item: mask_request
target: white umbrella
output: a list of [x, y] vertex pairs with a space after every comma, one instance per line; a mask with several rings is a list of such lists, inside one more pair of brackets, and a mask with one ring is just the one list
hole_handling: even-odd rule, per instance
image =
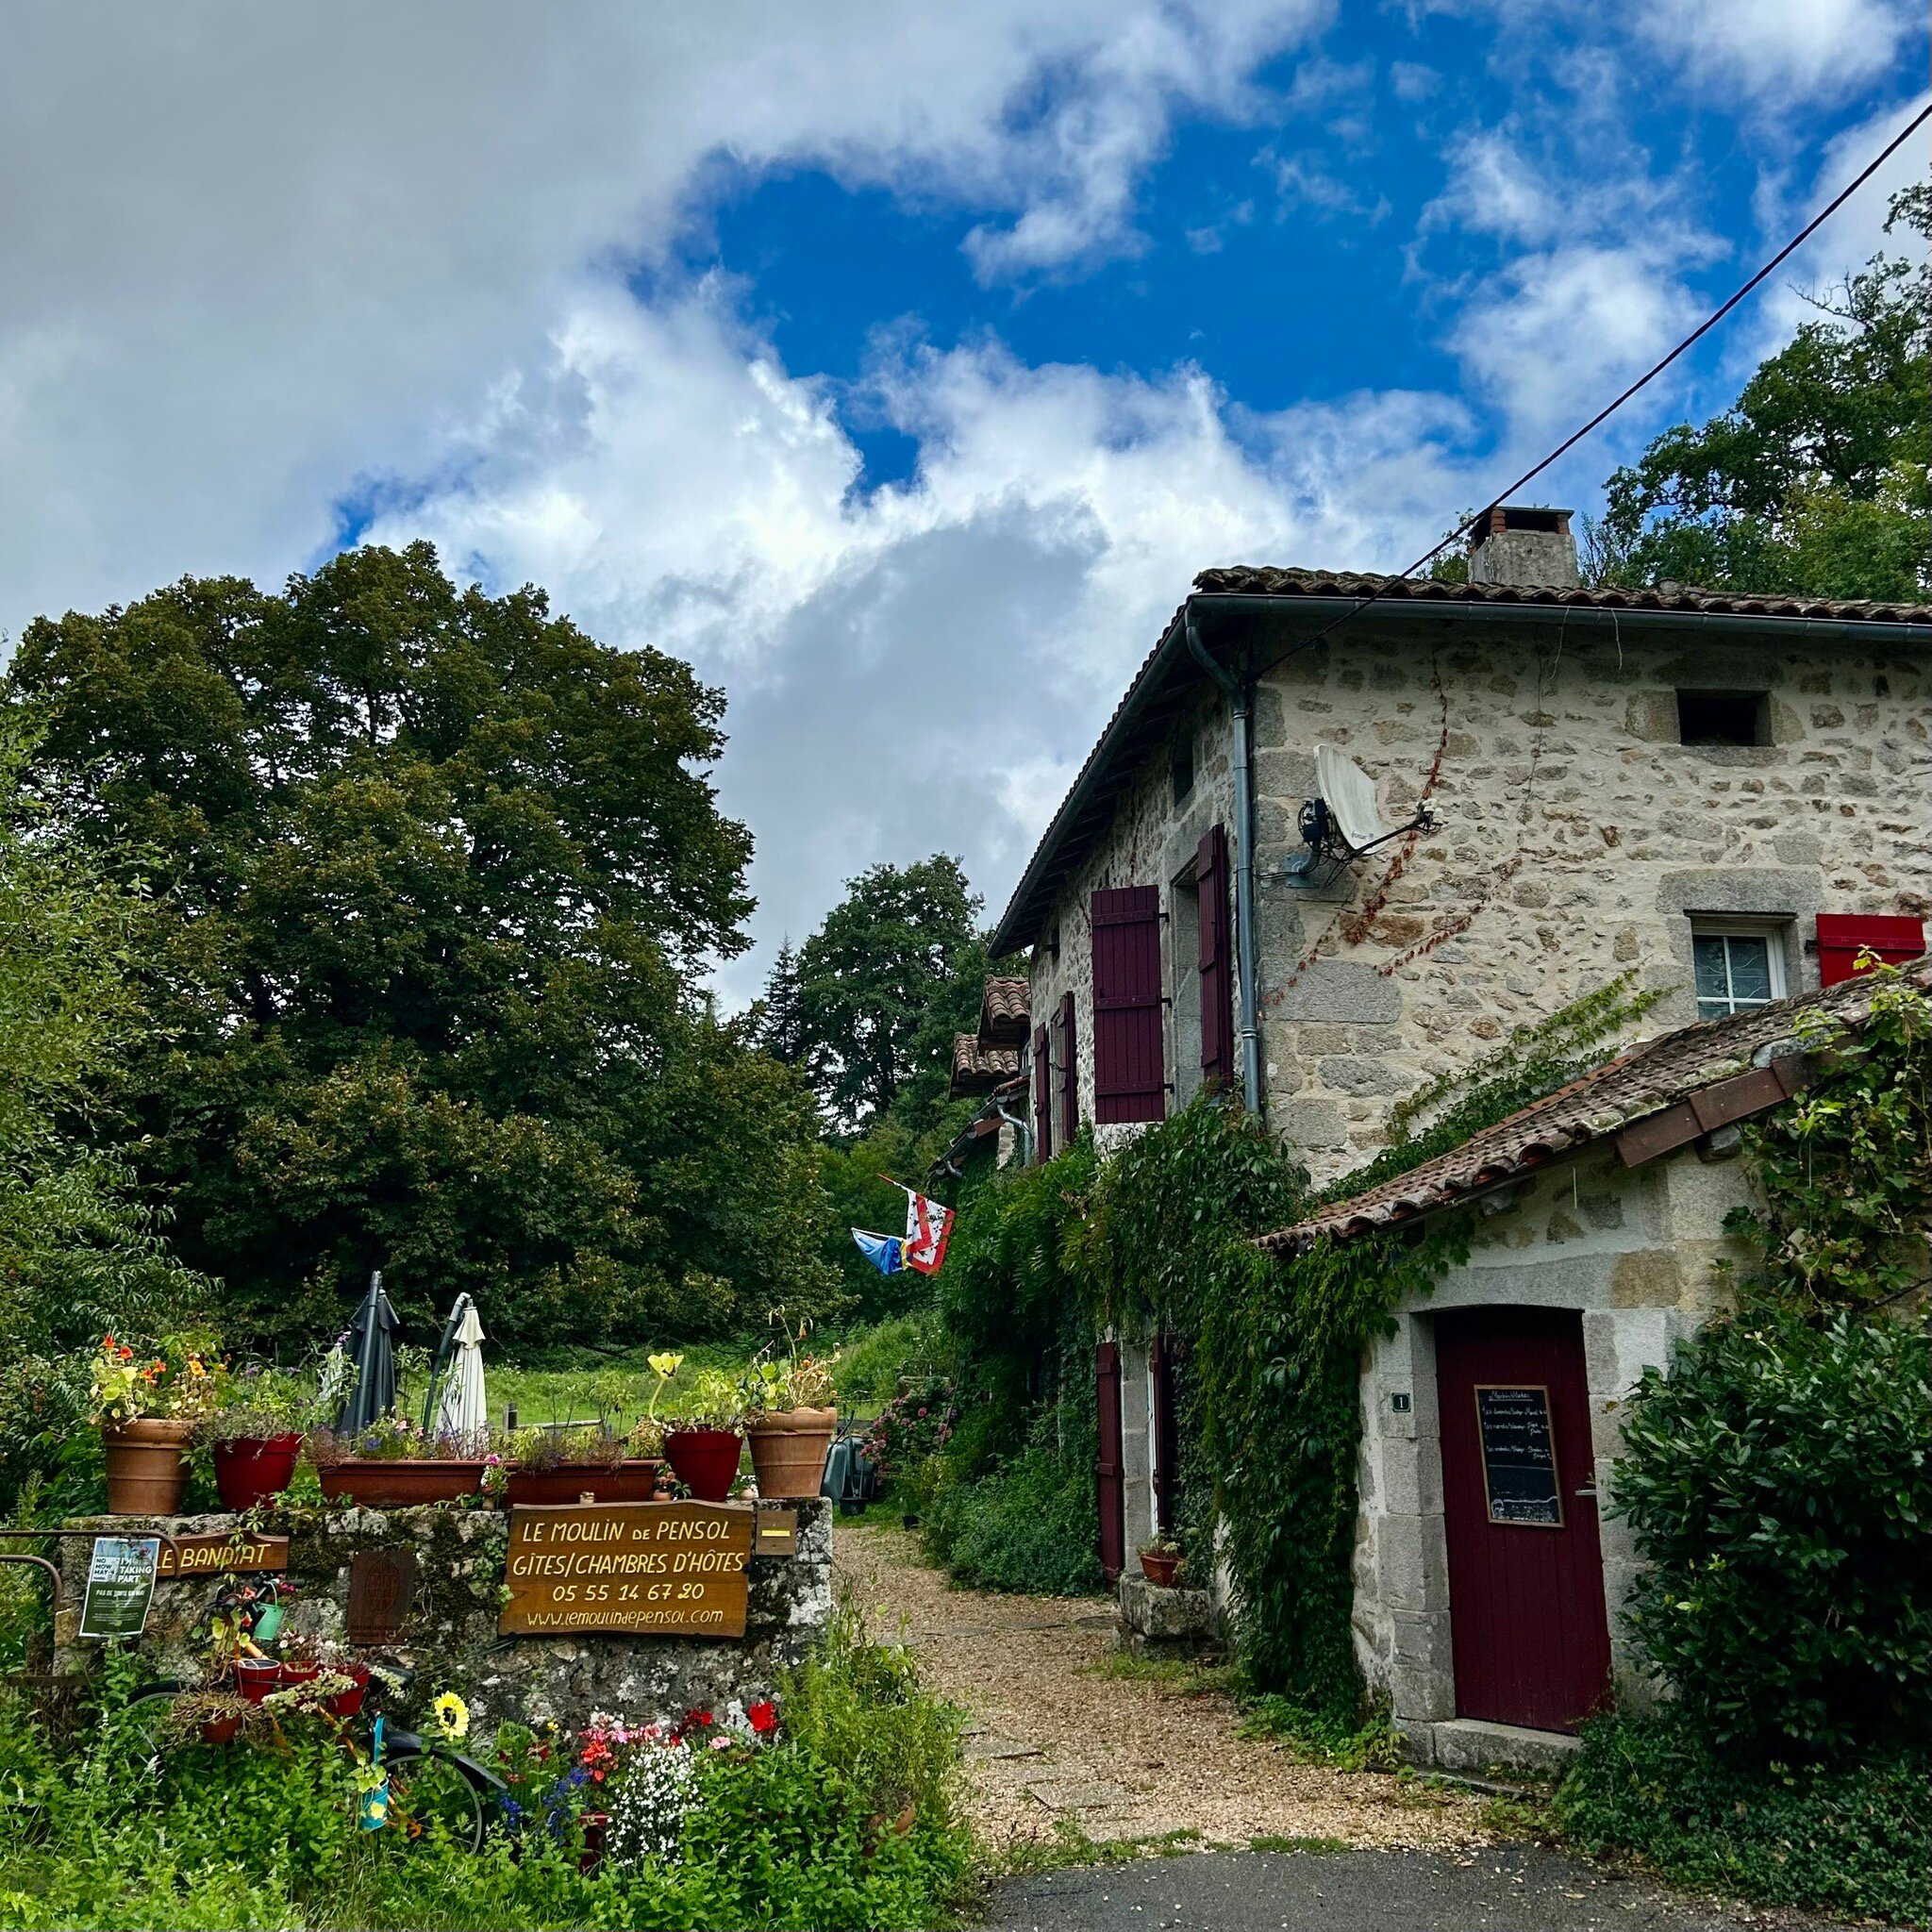
[[474, 1302], [464, 1307], [455, 1336], [456, 1348], [442, 1381], [436, 1433], [452, 1435], [467, 1442], [480, 1438], [486, 1426], [488, 1410], [480, 1346], [485, 1335]]

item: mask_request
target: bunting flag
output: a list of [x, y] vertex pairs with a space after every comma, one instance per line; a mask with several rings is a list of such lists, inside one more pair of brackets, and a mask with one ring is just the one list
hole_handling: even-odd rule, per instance
[[863, 1255], [885, 1275], [903, 1271], [906, 1264], [904, 1243], [900, 1238], [883, 1235], [854, 1227], [850, 1230], [854, 1240]]
[[955, 1216], [954, 1210], [883, 1174], [878, 1177], [898, 1188], [908, 1195], [907, 1225], [903, 1244], [903, 1266], [926, 1274], [936, 1274], [941, 1267]]

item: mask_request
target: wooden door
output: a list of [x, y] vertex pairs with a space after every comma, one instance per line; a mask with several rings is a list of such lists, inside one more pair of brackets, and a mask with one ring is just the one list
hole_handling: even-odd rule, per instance
[[1572, 1731], [1607, 1693], [1609, 1652], [1580, 1315], [1532, 1307], [1444, 1311], [1436, 1321], [1441, 1433], [1457, 1714], [1549, 1731]]
[[1097, 1548], [1101, 1567], [1109, 1583], [1117, 1577], [1124, 1563], [1125, 1541], [1121, 1375], [1118, 1343], [1101, 1341], [1096, 1346], [1096, 1391], [1098, 1431], [1097, 1488], [1098, 1503]]

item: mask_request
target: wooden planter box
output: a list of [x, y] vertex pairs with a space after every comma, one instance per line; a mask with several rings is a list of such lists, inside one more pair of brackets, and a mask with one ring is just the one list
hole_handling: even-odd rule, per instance
[[509, 1505], [568, 1505], [577, 1503], [586, 1492], [598, 1503], [650, 1501], [656, 1493], [661, 1464], [654, 1458], [627, 1458], [616, 1465], [563, 1464], [548, 1470], [512, 1470], [506, 1478], [505, 1500]]
[[370, 1459], [346, 1457], [318, 1470], [325, 1498], [375, 1507], [403, 1507], [458, 1499], [478, 1494], [485, 1465], [481, 1459]]

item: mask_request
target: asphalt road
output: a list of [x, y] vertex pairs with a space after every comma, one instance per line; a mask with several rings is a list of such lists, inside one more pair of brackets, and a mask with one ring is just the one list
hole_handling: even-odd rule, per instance
[[1071, 1869], [1001, 1883], [993, 1892], [987, 1923], [992, 1932], [1732, 1932], [1775, 1925], [1786, 1932], [1821, 1923], [1738, 1907], [1712, 1908], [1529, 1844], [1507, 1844], [1461, 1853], [1391, 1851], [1198, 1853], [1098, 1868]]

